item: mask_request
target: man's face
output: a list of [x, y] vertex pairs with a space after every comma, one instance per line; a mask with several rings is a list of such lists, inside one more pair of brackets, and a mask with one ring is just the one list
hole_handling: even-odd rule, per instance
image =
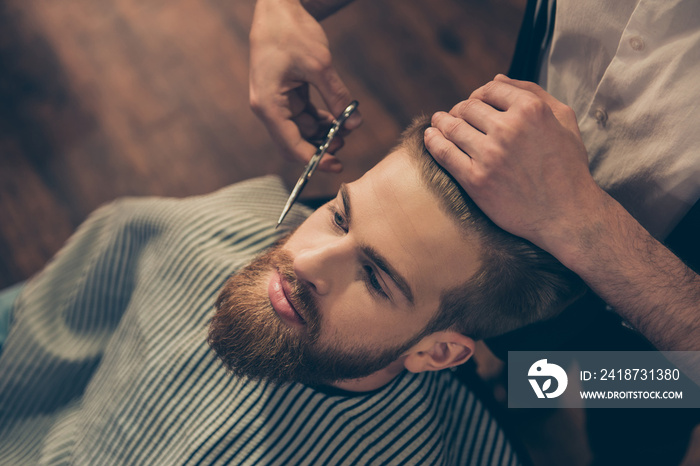
[[423, 331], [437, 312], [442, 292], [466, 282], [479, 267], [478, 243], [462, 235], [451, 218], [441, 210], [436, 197], [422, 184], [417, 169], [406, 154], [400, 150], [391, 154], [358, 180], [342, 187], [335, 199], [315, 212], [291, 235], [229, 280], [221, 294], [210, 332], [210, 342], [224, 362], [237, 374], [313, 384], [361, 378], [380, 370], [406, 353], [424, 336]]

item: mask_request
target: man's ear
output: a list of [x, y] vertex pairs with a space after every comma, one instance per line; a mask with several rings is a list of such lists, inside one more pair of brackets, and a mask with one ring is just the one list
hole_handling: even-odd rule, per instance
[[404, 366], [410, 372], [436, 371], [462, 364], [468, 360], [474, 353], [475, 343], [472, 339], [457, 332], [448, 330], [431, 334], [424, 338], [405, 353]]

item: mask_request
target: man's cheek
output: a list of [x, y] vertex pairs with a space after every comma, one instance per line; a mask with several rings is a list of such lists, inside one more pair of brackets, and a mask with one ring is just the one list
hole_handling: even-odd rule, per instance
[[334, 299], [328, 298], [319, 300], [318, 304], [322, 319], [322, 335], [337, 342], [346, 343], [359, 343], [371, 333], [376, 322], [372, 315], [372, 306], [357, 284], [353, 284], [341, 295]]

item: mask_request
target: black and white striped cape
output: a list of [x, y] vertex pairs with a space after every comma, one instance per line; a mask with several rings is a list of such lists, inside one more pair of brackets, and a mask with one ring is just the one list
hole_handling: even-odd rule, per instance
[[[287, 194], [278, 178], [269, 177], [242, 182], [209, 195], [183, 199], [151, 198], [118, 200], [95, 211], [40, 274], [26, 285], [16, 304], [11, 331], [0, 355], [0, 463], [10, 465], [34, 464], [129, 465], [224, 464], [398, 464], [513, 465], [519, 462], [500, 428], [478, 400], [448, 372], [416, 374], [405, 373], [377, 392], [352, 396], [324, 393], [299, 384], [281, 385], [235, 378], [224, 370], [205, 341], [207, 327], [218, 292], [228, 276], [274, 242], [283, 232], [273, 228]], [[302, 222], [309, 212], [300, 206], [290, 213], [290, 224]]]

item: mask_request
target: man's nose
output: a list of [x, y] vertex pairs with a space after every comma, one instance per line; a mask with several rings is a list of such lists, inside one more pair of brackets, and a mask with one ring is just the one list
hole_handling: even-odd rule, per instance
[[340, 240], [307, 248], [296, 254], [293, 265], [297, 278], [304, 281], [317, 295], [326, 295], [330, 293], [334, 286], [338, 286], [342, 280], [343, 274], [351, 270], [351, 249]]

